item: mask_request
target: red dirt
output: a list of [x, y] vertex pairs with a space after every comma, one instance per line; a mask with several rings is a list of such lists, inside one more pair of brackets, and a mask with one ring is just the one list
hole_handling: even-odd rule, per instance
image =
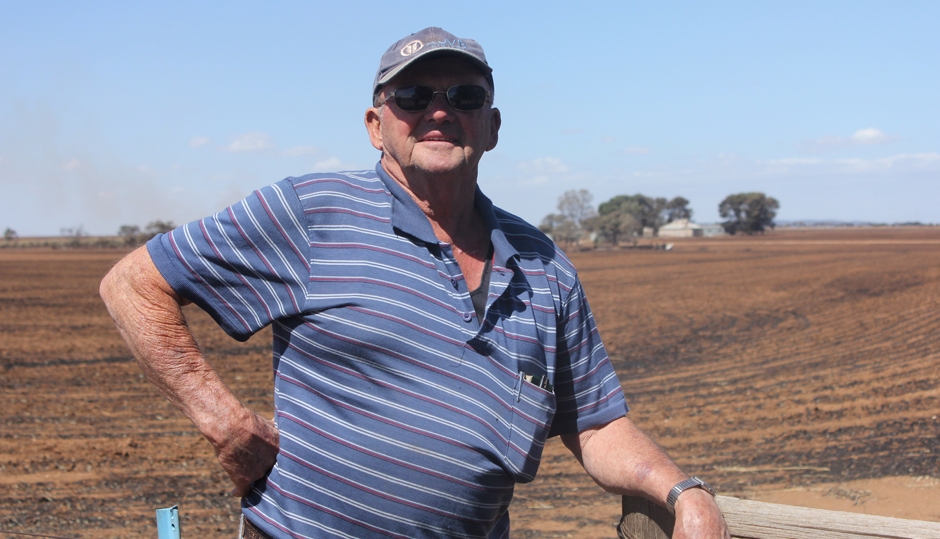
[[[781, 230], [763, 237], [676, 240], [674, 251], [598, 251], [573, 254], [637, 423], [652, 434], [688, 471], [707, 478], [724, 494], [791, 503], [940, 521], [940, 505], [906, 503], [940, 496], [940, 382], [937, 365], [940, 355], [940, 228], [879, 229]], [[143, 379], [97, 297], [97, 282], [123, 252], [0, 249], [0, 522], [0, 530], [90, 538], [155, 538], [154, 509], [180, 504], [184, 537], [231, 538], [236, 534], [238, 504], [206, 441]], [[519, 487], [511, 510], [515, 537], [614, 537], [620, 500], [597, 489], [557, 440], [548, 445], [537, 481]], [[271, 414], [269, 334], [266, 330], [242, 345], [229, 339], [198, 309], [186, 308], [196, 336], [228, 385], [255, 409]]]

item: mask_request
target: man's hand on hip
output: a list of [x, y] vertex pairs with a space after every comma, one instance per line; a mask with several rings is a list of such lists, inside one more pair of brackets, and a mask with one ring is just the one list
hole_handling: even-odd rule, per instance
[[237, 419], [231, 421], [210, 441], [214, 448], [219, 462], [235, 486], [230, 493], [235, 496], [243, 497], [250, 493], [253, 484], [267, 475], [275, 463], [279, 449], [279, 433], [273, 421], [264, 418], [252, 410], [243, 407], [244, 414]]

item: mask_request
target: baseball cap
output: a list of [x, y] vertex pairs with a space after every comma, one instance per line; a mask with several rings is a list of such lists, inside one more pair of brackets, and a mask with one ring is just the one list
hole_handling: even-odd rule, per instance
[[469, 60], [490, 80], [492, 69], [487, 63], [482, 47], [475, 41], [471, 39], [458, 38], [452, 34], [438, 27], [429, 27], [398, 40], [383, 54], [373, 85], [373, 94], [380, 85], [384, 84], [417, 60], [426, 58], [432, 55], [442, 55], [449, 54], [461, 56]]

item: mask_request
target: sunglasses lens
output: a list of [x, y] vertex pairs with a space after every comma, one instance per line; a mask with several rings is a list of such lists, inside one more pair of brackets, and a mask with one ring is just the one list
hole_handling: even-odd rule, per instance
[[426, 110], [433, 100], [436, 93], [446, 93], [447, 102], [457, 111], [470, 111], [479, 109], [486, 103], [487, 93], [484, 88], [476, 85], [457, 85], [451, 87], [444, 92], [436, 92], [431, 87], [415, 85], [396, 89], [394, 95], [396, 106], [403, 111], [415, 112]]
[[451, 87], [447, 91], [447, 97], [448, 101], [456, 110], [465, 111], [475, 110], [480, 108], [485, 104], [486, 98], [486, 90], [480, 86], [474, 85], [459, 85]]
[[402, 110], [407, 111], [418, 111], [426, 109], [430, 104], [434, 96], [434, 92], [432, 88], [424, 86], [411, 86], [409, 87], [399, 88], [394, 92], [396, 106]]

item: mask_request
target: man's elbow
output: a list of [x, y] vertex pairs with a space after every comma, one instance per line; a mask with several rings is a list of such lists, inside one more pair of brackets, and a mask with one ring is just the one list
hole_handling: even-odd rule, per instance
[[135, 296], [144, 294], [151, 286], [160, 287], [154, 282], [154, 275], [156, 269], [151, 260], [145, 245], [132, 252], [117, 262], [104, 277], [99, 286], [99, 295], [113, 316], [116, 307], [123, 303], [133, 300]]

